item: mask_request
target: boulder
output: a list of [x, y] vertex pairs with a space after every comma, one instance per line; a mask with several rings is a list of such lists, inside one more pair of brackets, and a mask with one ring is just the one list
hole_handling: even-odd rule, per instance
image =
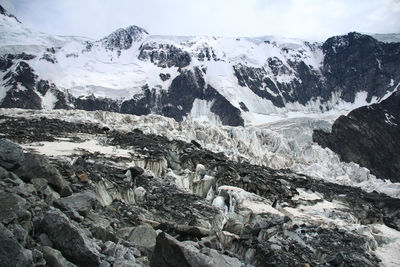
[[152, 253], [156, 244], [157, 233], [153, 228], [153, 227], [148, 224], [142, 224], [144, 225], [140, 225], [133, 230], [127, 239], [138, 247], [145, 250], [146, 254], [149, 255]]
[[70, 262], [64, 258], [61, 252], [57, 250], [47, 246], [42, 246], [44, 247], [40, 247], [40, 249], [43, 254], [44, 259], [46, 260], [46, 264], [49, 266], [56, 267], [75, 267], [76, 265]]
[[92, 210], [96, 203], [96, 198], [95, 194], [91, 191], [85, 191], [87, 192], [77, 193], [70, 196], [58, 199], [54, 201], [54, 206], [60, 208], [61, 210], [74, 212], [74, 211], [78, 212], [81, 216], [86, 216], [90, 210]]
[[47, 157], [40, 155], [27, 153], [25, 155], [25, 159], [23, 163], [23, 166], [16, 170], [17, 175], [26, 181], [30, 181], [35, 178], [43, 178], [47, 180], [49, 185], [55, 188], [56, 191], [62, 196], [68, 196], [72, 194], [72, 191], [68, 184], [56, 168], [51, 165]]
[[21, 165], [24, 160], [24, 155], [21, 147], [15, 144], [8, 140], [4, 139], [0, 139], [0, 166], [10, 171], [11, 171], [17, 168]]
[[26, 200], [15, 194], [11, 193], [4, 192], [0, 192], [0, 222], [6, 225], [16, 220], [21, 221], [25, 221], [30, 220], [31, 216], [30, 212], [26, 211]]
[[87, 266], [96, 266], [100, 264], [99, 254], [95, 243], [87, 237], [83, 230], [79, 228], [72, 222], [59, 210], [50, 210], [44, 214], [40, 226], [40, 230], [45, 233], [46, 233], [56, 249], [60, 250], [65, 257], [70, 261], [78, 265]]
[[18, 267], [33, 266], [33, 262], [32, 255], [31, 251], [24, 249], [13, 237], [12, 233], [5, 227], [0, 222], [0, 266], [14, 266]]
[[210, 249], [206, 249], [204, 253], [194, 246], [180, 242], [164, 232], [162, 232], [157, 236], [156, 245], [153, 255], [150, 262], [150, 267], [169, 266], [217, 266], [241, 266], [240, 260], [219, 254], [217, 251]]

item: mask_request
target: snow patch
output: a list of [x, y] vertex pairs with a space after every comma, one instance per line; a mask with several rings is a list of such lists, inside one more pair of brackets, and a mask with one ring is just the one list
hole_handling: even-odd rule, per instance
[[47, 110], [53, 109], [57, 100], [56, 96], [50, 91], [46, 91], [48, 92], [44, 95], [46, 96], [41, 97], [42, 99], [42, 107]]
[[213, 103], [212, 101], [201, 100], [199, 99], [195, 99], [194, 103], [193, 101], [193, 106], [190, 113], [189, 114], [188, 118], [189, 120], [198, 121], [202, 122], [203, 121], [209, 122], [214, 125], [222, 125], [220, 118], [215, 114], [211, 112], [211, 108]]
[[113, 146], [109, 146], [100, 144], [97, 140], [88, 140], [83, 142], [79, 142], [61, 141], [49, 142], [46, 141], [28, 144], [24, 144], [20, 145], [27, 150], [32, 150], [45, 155], [52, 157], [67, 156], [71, 156], [75, 154], [79, 154], [81, 152], [87, 151], [91, 153], [95, 153], [97, 152], [105, 155], [108, 157], [120, 157], [131, 158], [131, 151], [122, 149], [118, 149]]

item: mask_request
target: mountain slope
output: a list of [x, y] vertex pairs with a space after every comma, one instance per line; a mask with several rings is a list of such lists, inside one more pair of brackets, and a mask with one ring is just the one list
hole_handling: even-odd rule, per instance
[[313, 140], [324, 147], [328, 147], [338, 154], [342, 160], [348, 162], [353, 161], [371, 170], [372, 173], [381, 178], [389, 179], [393, 182], [400, 182], [400, 157], [399, 153], [400, 149], [400, 91], [393, 94], [388, 98], [380, 103], [362, 107], [352, 111], [346, 116], [339, 117], [332, 126], [332, 131], [330, 134], [320, 130], [314, 131]]
[[[0, 30], [6, 45], [0, 46], [2, 79], [0, 90], [0, 107], [37, 108], [74, 108], [90, 110], [105, 110], [139, 115], [153, 113], [171, 117], [179, 121], [185, 118], [204, 119], [232, 126], [265, 122], [270, 114], [280, 114], [285, 117], [288, 112], [322, 112], [339, 109], [349, 110], [367, 103], [374, 103], [396, 89], [400, 82], [400, 43], [382, 43], [369, 36], [356, 33], [330, 38], [324, 43], [314, 43], [293, 39], [273, 37], [247, 38], [191, 37], [151, 36], [143, 29], [136, 26], [120, 29], [97, 41], [66, 37], [53, 37], [28, 29], [12, 17], [1, 15]], [[34, 103], [26, 104], [28, 98], [36, 99]], [[28, 71], [32, 79], [23, 79]], [[40, 84], [47, 84], [47, 91], [41, 88]], [[21, 56], [22, 51], [29, 56]]]

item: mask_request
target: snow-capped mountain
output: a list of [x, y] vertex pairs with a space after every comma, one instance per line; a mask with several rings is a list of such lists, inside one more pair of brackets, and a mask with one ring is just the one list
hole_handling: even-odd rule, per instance
[[274, 37], [246, 38], [152, 36], [145, 30], [136, 26], [120, 29], [97, 41], [76, 37], [51, 36], [29, 29], [4, 10], [0, 16], [1, 47], [0, 68], [1, 73], [0, 106], [41, 109], [59, 108], [93, 110], [105, 110], [140, 115], [153, 113], [171, 117], [179, 121], [186, 117], [202, 119], [233, 126], [263, 122], [272, 114], [287, 114], [291, 112], [324, 112], [334, 109], [348, 110], [381, 99], [397, 89], [400, 83], [400, 43], [382, 43], [369, 36], [357, 33], [333, 37], [322, 43], [312, 43], [300, 40]]

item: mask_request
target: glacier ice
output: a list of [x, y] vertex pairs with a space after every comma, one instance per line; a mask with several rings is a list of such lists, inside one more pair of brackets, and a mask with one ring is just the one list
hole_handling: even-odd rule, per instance
[[[170, 139], [176, 139], [188, 142], [195, 140], [204, 147], [214, 152], [223, 152], [229, 159], [239, 162], [245, 160], [253, 164], [266, 166], [276, 169], [286, 168], [298, 173], [304, 174], [316, 179], [324, 180], [329, 182], [357, 187], [368, 192], [377, 191], [396, 198], [400, 198], [400, 184], [378, 179], [366, 169], [354, 163], [341, 162], [337, 154], [312, 142], [312, 129], [322, 129], [329, 131], [335, 117], [306, 118], [302, 117], [289, 118], [256, 126], [237, 127], [221, 126], [216, 126], [204, 121], [195, 121], [188, 119], [180, 122], [157, 115], [138, 116], [100, 111], [91, 112], [78, 110], [38, 110], [4, 109], [0, 112], [3, 115], [36, 118], [44, 117], [76, 122], [94, 123], [117, 130], [127, 132], [137, 128], [148, 134], [156, 134], [165, 136]], [[140, 165], [152, 165], [152, 169], [157, 175], [167, 170], [164, 162], [136, 162]], [[188, 185], [187, 176], [181, 183]]]

